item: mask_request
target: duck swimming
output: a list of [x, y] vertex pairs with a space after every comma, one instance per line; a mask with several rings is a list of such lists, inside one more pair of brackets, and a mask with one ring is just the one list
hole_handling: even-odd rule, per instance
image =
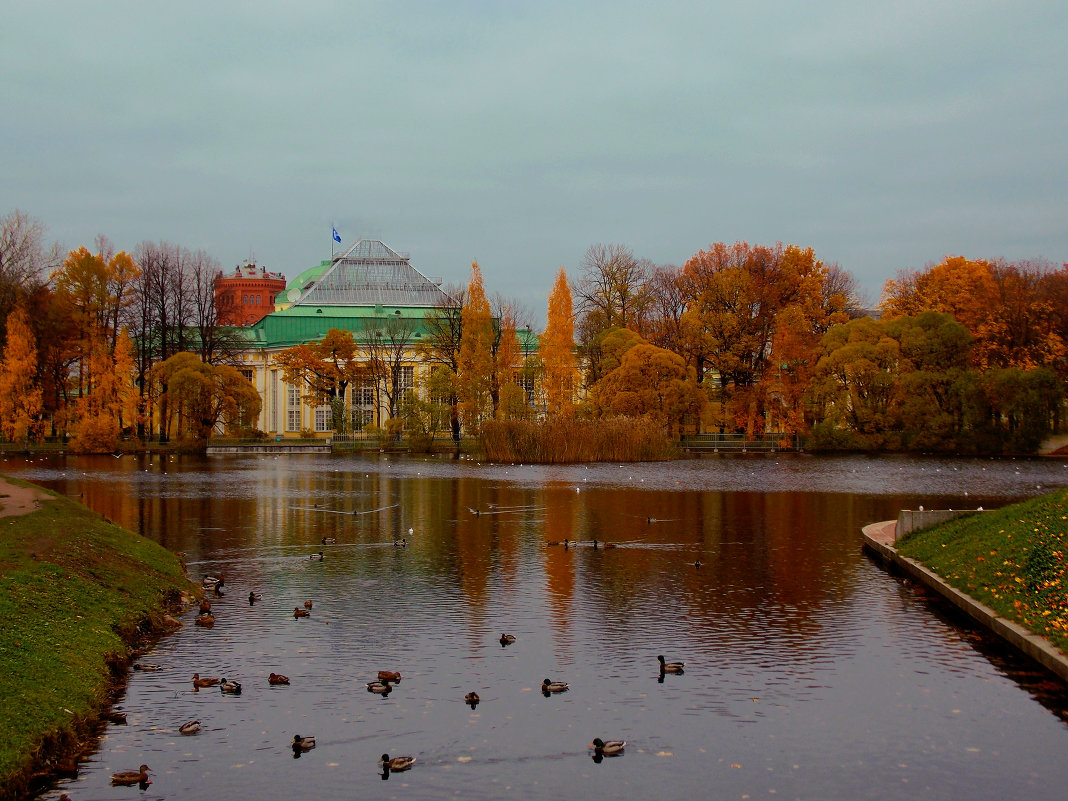
[[293, 615], [295, 618], [306, 617], [310, 616], [310, 612], [306, 609], [303, 609], [299, 607], [295, 607], [294, 610]]
[[546, 677], [542, 684], [542, 690], [544, 694], [564, 692], [569, 690], [569, 686], [566, 682], [552, 681]]
[[198, 615], [195, 621], [195, 625], [209, 628], [214, 626], [215, 622], [215, 618], [211, 611]]
[[192, 720], [180, 725], [178, 729], [181, 734], [187, 736], [196, 734], [201, 729], [200, 720]]
[[382, 682], [391, 683], [400, 683], [402, 679], [401, 673], [394, 671], [380, 670], [378, 673], [378, 680]]
[[391, 758], [388, 754], [384, 753], [379, 761], [383, 766], [383, 768], [392, 771], [402, 771], [410, 769], [415, 761], [415, 756], [399, 756]]
[[314, 737], [303, 737], [298, 734], [293, 736], [292, 747], [294, 751], [306, 751], [310, 750], [316, 746], [316, 741]]
[[241, 693], [242, 689], [242, 685], [238, 682], [234, 681], [228, 681], [225, 677], [221, 681], [220, 686], [221, 692], [227, 694], [232, 694], [236, 695]]
[[147, 765], [142, 764], [138, 771], [125, 771], [112, 774], [110, 782], [114, 785], [120, 785], [129, 786], [135, 784], [142, 784], [146, 785], [151, 783], [147, 775], [149, 769]]
[[250, 606], [254, 604], [257, 601], [262, 599], [262, 595], [254, 592], [250, 592], [248, 598]]
[[516, 642], [516, 638], [514, 635], [506, 634], [502, 634], [500, 638], [500, 644], [504, 647], [513, 643]]
[[477, 692], [468, 692], [464, 699], [465, 703], [469, 704], [472, 709], [474, 709], [480, 701], [480, 698]]
[[392, 689], [392, 685], [387, 682], [373, 681], [366, 684], [369, 692], [382, 695], [388, 695]]
[[604, 741], [600, 738], [595, 738], [590, 745], [596, 752], [608, 756], [616, 756], [622, 753], [626, 745], [625, 741], [616, 741], [614, 740]]
[[211, 677], [200, 677], [199, 673], [194, 673], [193, 679], [192, 679], [194, 687], [199, 688], [203, 688], [215, 686], [221, 683], [222, 679]]
[[657, 657], [660, 664], [660, 672], [665, 673], [680, 674], [684, 673], [684, 662], [665, 662], [663, 655]]
[[289, 685], [290, 681], [288, 677], [284, 675], [271, 672], [268, 678], [269, 684], [274, 685]]

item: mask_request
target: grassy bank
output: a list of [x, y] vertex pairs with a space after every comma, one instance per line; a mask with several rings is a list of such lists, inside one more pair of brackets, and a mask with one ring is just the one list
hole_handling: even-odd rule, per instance
[[[77, 750], [78, 741], [94, 729], [99, 716], [121, 685], [127, 663], [127, 645], [161, 630], [167, 606], [177, 601], [181, 592], [195, 589], [184, 576], [178, 558], [157, 544], [109, 522], [97, 514], [65, 498], [50, 494], [37, 511], [14, 517], [0, 517], [0, 699], [0, 798], [15, 798], [24, 793], [33, 774], [55, 756]], [[12, 478], [8, 484], [30, 486]]]
[[1050, 494], [996, 510], [958, 519], [915, 533], [896, 544], [901, 553], [922, 562], [956, 587], [984, 603], [1005, 618], [1015, 621], [1047, 639], [1068, 655], [1068, 581], [1065, 558], [1068, 545], [1068, 488]]

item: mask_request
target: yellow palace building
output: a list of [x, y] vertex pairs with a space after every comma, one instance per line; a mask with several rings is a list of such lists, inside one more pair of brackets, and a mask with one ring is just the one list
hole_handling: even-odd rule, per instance
[[[330, 406], [308, 404], [303, 387], [286, 383], [276, 357], [282, 351], [295, 345], [317, 341], [333, 328], [351, 331], [358, 347], [357, 358], [370, 360], [373, 354], [386, 355], [390, 375], [374, 377], [348, 389], [344, 401], [354, 431], [370, 423], [382, 426], [406, 389], [420, 391], [430, 368], [419, 356], [419, 345], [427, 333], [426, 319], [452, 303], [436, 279], [429, 278], [411, 265], [409, 255], [396, 252], [378, 240], [361, 239], [343, 252], [300, 274], [276, 298], [276, 310], [244, 330], [248, 345], [238, 354], [237, 365], [260, 393], [263, 402], [257, 429], [275, 437], [293, 437], [313, 431], [317, 436], [330, 436], [332, 419]], [[537, 339], [527, 331], [520, 333], [523, 351], [531, 352]]]

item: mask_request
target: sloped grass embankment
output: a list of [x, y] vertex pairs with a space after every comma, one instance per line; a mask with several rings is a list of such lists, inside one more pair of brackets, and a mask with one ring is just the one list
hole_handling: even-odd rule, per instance
[[[102, 712], [121, 688], [128, 663], [128, 645], [162, 631], [165, 611], [179, 601], [181, 593], [195, 590], [184, 574], [178, 557], [153, 542], [113, 524], [88, 509], [52, 492], [36, 512], [0, 519], [0, 787], [0, 799], [17, 798], [26, 792], [33, 776], [56, 757], [78, 751], [80, 740], [92, 734]], [[12, 478], [9, 484], [31, 486]]]
[[1049, 640], [1068, 655], [1068, 585], [1065, 556], [1068, 545], [1068, 493], [1066, 489], [999, 509], [953, 520], [912, 534], [895, 545], [900, 553], [920, 561], [955, 587], [989, 606], [1004, 618], [1014, 621]]

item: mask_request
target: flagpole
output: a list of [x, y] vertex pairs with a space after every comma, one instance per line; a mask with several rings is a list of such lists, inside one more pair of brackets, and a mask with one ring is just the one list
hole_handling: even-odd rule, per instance
[[333, 261], [335, 254], [335, 242], [334, 238], [333, 233], [336, 229], [332, 221], [331, 244], [331, 261]]

